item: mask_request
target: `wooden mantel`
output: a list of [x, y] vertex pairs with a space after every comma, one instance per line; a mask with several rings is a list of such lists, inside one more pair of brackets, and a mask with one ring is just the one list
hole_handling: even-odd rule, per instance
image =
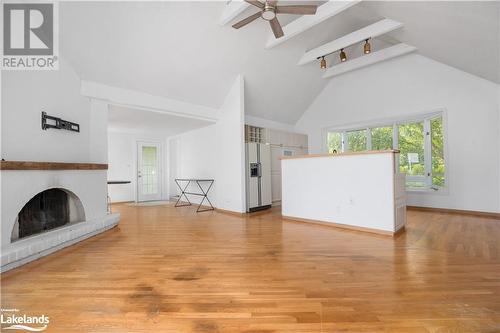
[[0, 170], [108, 170], [108, 164], [86, 163], [75, 163], [53, 162], [44, 162], [22, 161], [0, 161]]

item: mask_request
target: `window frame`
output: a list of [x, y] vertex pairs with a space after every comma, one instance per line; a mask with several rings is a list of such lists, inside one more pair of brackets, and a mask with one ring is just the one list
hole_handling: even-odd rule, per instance
[[[368, 121], [363, 123], [339, 126], [331, 126], [323, 128], [323, 144], [322, 151], [328, 153], [328, 132], [336, 132], [341, 134], [341, 144], [342, 148], [341, 152], [345, 152], [349, 151], [347, 136], [347, 132], [365, 130], [366, 136], [367, 150], [372, 150], [372, 137], [371, 129], [381, 127], [392, 127], [392, 136], [393, 149], [399, 149], [399, 126], [410, 123], [423, 122], [424, 140], [424, 175], [420, 176], [406, 176], [406, 181], [417, 181], [425, 183], [425, 187], [421, 188], [413, 187], [406, 187], [407, 192], [427, 192], [447, 194], [449, 185], [449, 175], [447, 127], [447, 111], [443, 108], [428, 112], [410, 115], [403, 117], [391, 118]], [[444, 182], [444, 186], [437, 186], [432, 184], [433, 175], [432, 174], [432, 148], [431, 125], [431, 120], [440, 117], [442, 120], [443, 142], [443, 157], [445, 165]]]

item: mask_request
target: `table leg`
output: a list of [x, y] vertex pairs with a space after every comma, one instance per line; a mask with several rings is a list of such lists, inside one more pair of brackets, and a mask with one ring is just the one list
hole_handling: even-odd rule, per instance
[[[200, 181], [196, 181], [197, 184], [203, 194], [203, 197], [198, 207], [196, 212], [210, 211], [215, 209], [214, 208], [210, 201], [208, 197], [208, 193], [213, 184], [213, 181], [211, 181], [209, 187], [208, 186], [206, 193], [203, 189], [199, 182]], [[204, 209], [200, 209], [205, 199], [207, 200], [211, 208]]]
[[[181, 191], [181, 194], [178, 199], [175, 205], [175, 207], [189, 206], [192, 205], [185, 193], [185, 192], [189, 185], [191, 181], [187, 181], [187, 183], [184, 189], [181, 187], [177, 179], [175, 181], [177, 185]], [[188, 203], [189, 204], [178, 204], [183, 195], [186, 199]]]

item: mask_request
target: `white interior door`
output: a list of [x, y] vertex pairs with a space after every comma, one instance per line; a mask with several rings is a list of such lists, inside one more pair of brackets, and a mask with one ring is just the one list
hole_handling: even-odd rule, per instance
[[137, 146], [138, 148], [137, 154], [138, 158], [137, 177], [137, 183], [138, 187], [137, 192], [137, 201], [152, 201], [161, 199], [161, 178], [160, 147], [160, 143], [145, 143], [139, 142]]

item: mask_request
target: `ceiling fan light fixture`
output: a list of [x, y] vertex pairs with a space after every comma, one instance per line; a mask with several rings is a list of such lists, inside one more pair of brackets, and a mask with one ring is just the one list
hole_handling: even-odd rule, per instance
[[364, 49], [364, 54], [368, 54], [371, 53], [371, 44], [369, 43], [369, 39], [366, 39], [365, 42], [363, 49]]
[[321, 59], [320, 63], [320, 67], [321, 69], [325, 69], [327, 68], [327, 64], [326, 60], [324, 56], [322, 56]]
[[262, 12], [261, 17], [265, 20], [269, 21], [273, 20], [276, 16], [275, 7], [272, 6], [266, 3], [266, 4]]
[[345, 54], [343, 47], [340, 51], [339, 58], [340, 56], [340, 61], [343, 62], [347, 61], [347, 57], [346, 52]]

